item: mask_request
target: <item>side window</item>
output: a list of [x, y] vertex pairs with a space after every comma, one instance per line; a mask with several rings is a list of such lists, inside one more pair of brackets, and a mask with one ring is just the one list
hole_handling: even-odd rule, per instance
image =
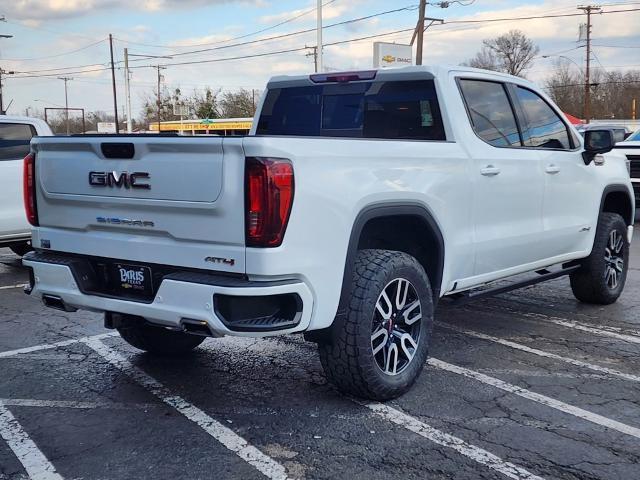
[[521, 87], [517, 87], [517, 94], [528, 122], [528, 128], [523, 134], [526, 146], [539, 148], [556, 149], [571, 149], [571, 144], [568, 129], [566, 125], [555, 111], [539, 95], [532, 91]]
[[13, 123], [0, 123], [0, 161], [22, 159], [29, 153], [30, 149], [29, 145], [32, 138], [36, 133], [34, 128], [30, 125]]
[[478, 136], [491, 145], [498, 147], [518, 147], [522, 145], [514, 113], [508, 98], [504, 85], [500, 83], [480, 80], [460, 80], [460, 85], [464, 99], [468, 109], [472, 126]]

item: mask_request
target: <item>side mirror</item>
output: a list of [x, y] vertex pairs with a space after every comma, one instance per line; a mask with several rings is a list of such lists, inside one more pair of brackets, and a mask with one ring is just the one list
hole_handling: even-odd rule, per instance
[[603, 154], [611, 151], [614, 147], [615, 143], [612, 130], [607, 129], [603, 129], [601, 130], [589, 130], [585, 131], [584, 140], [585, 150], [582, 154], [585, 164], [589, 165], [596, 155]]

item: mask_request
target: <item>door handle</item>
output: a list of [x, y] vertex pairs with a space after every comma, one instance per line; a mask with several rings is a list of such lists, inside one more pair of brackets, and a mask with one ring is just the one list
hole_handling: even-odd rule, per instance
[[560, 172], [560, 167], [557, 166], [553, 164], [551, 164], [546, 167], [545, 172], [551, 174], [556, 174]]
[[498, 175], [501, 171], [500, 168], [496, 167], [492, 165], [487, 165], [487, 166], [481, 169], [480, 172], [483, 176], [494, 176]]

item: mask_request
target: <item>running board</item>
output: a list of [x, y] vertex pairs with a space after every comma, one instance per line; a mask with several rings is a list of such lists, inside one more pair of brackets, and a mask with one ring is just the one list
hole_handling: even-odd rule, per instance
[[498, 287], [481, 290], [471, 290], [470, 292], [448, 295], [446, 298], [450, 299], [450, 303], [456, 305], [462, 305], [480, 299], [526, 287], [568, 275], [582, 267], [579, 265], [571, 265], [554, 272], [550, 272], [545, 269], [536, 271], [538, 276], [521, 281]]

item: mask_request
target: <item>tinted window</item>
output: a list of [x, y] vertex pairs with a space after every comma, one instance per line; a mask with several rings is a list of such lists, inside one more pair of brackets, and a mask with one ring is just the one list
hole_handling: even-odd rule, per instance
[[30, 152], [30, 140], [35, 135], [35, 131], [31, 125], [22, 124], [0, 123], [0, 161], [5, 160], [23, 159]]
[[500, 147], [521, 146], [521, 141], [514, 114], [504, 87], [501, 83], [472, 80], [461, 80], [460, 84], [463, 96], [468, 109], [472, 125], [477, 135], [491, 145]]
[[570, 149], [571, 145], [567, 127], [556, 112], [537, 94], [529, 90], [517, 86], [517, 94], [527, 119], [528, 123], [528, 130], [523, 133], [525, 145], [539, 148], [562, 149]]
[[630, 136], [627, 140], [632, 141], [640, 141], [640, 130]]
[[332, 84], [276, 89], [269, 89], [257, 128], [258, 135], [324, 136], [362, 138], [445, 140], [445, 135], [433, 81], [408, 81], [404, 82], [359, 82], [343, 84]]

